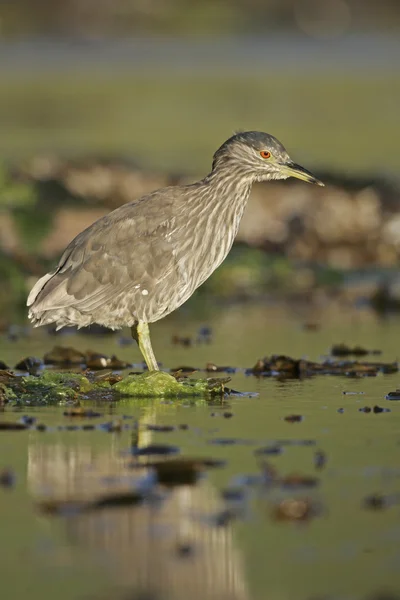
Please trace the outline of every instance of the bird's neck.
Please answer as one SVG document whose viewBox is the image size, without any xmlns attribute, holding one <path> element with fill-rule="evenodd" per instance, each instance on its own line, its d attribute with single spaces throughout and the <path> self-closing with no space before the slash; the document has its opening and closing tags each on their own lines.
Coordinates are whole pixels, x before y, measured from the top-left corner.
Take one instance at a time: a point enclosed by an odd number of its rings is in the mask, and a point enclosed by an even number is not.
<svg viewBox="0 0 400 600">
<path fill-rule="evenodd" d="M 219 169 L 213 171 L 201 181 L 192 185 L 196 187 L 196 193 L 193 193 L 192 186 L 188 186 L 188 193 L 185 199 L 185 215 L 190 203 L 190 218 L 193 224 L 192 228 L 194 233 L 190 238 L 190 255 L 195 256 L 196 260 L 189 261 L 185 258 L 185 272 L 190 282 L 188 289 L 192 291 L 202 284 L 221 263 L 229 252 L 235 238 L 250 193 L 252 181 L 247 177 L 237 176 L 230 170 Z M 183 253 L 186 258 L 186 248 Z M 204 243 L 207 238 L 209 243 Z"/>
<path fill-rule="evenodd" d="M 219 214 L 228 223 L 234 228 L 235 235 L 248 200 L 254 179 L 244 171 L 238 169 L 234 171 L 230 168 L 222 166 L 208 174 L 202 183 L 204 187 L 204 201 L 208 204 L 210 213 L 214 214 L 217 219 Z"/>
</svg>

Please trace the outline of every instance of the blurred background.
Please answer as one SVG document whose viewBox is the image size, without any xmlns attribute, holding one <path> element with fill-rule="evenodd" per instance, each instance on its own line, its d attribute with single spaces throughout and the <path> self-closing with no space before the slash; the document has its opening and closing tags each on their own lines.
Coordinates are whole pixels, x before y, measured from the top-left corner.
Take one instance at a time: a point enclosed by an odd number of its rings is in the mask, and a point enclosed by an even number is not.
<svg viewBox="0 0 400 600">
<path fill-rule="evenodd" d="M 270 296 L 315 302 L 368 303 L 376 310 L 397 310 L 400 303 L 400 281 L 396 272 L 400 250 L 399 172 L 400 40 L 400 3 L 392 0 L 160 0 L 0 0 L 0 305 L 2 321 L 25 320 L 25 297 L 32 283 L 54 264 L 69 241 L 86 226 L 110 210 L 160 186 L 196 179 L 208 173 L 215 149 L 237 129 L 260 129 L 279 137 L 295 161 L 302 164 L 328 183 L 324 189 L 294 181 L 256 185 L 233 250 L 226 262 L 187 304 L 195 309 L 198 298 L 249 299 Z"/>
</svg>

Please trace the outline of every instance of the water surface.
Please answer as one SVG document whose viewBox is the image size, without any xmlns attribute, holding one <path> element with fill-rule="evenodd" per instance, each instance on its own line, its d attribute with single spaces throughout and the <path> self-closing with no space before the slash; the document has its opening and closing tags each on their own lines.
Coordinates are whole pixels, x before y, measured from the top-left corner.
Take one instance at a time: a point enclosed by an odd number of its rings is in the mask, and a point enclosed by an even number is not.
<svg viewBox="0 0 400 600">
<path fill-rule="evenodd" d="M 5 596 L 20 598 L 146 598 L 169 599 L 195 598 L 263 600 L 267 599 L 364 598 L 399 590 L 400 531 L 399 508 L 395 494 L 400 493 L 400 402 L 385 401 L 385 395 L 400 386 L 400 375 L 390 375 L 355 379 L 327 376 L 301 380 L 258 379 L 240 372 L 232 375 L 232 388 L 259 393 L 254 397 L 229 398 L 225 404 L 128 400 L 112 406 L 96 406 L 102 416 L 89 422 L 101 423 L 125 415 L 123 432 L 87 431 L 38 431 L 0 432 L 0 468 L 11 467 L 16 473 L 15 487 L 0 490 L 0 507 L 2 516 L 1 579 Z M 216 311 L 211 319 L 195 320 L 183 311 L 152 327 L 156 355 L 169 367 L 189 365 L 203 369 L 207 361 L 235 367 L 251 367 L 259 357 L 279 353 L 319 360 L 334 343 L 344 342 L 384 351 L 370 360 L 392 361 L 397 360 L 400 320 L 394 317 L 382 321 L 367 310 L 344 314 L 340 310 L 295 312 L 272 307 L 243 306 Z M 225 466 L 209 469 L 197 485 L 179 485 L 162 491 L 162 499 L 142 505 L 114 508 L 55 517 L 39 510 L 38 503 L 47 498 L 92 497 L 124 488 L 151 488 L 152 471 L 128 468 L 134 459 L 129 453 L 139 420 L 139 448 L 154 443 L 176 446 L 183 457 L 205 457 L 227 461 Z M 0 341 L 0 358 L 12 366 L 25 355 L 41 356 L 56 343 L 117 354 L 120 358 L 140 362 L 136 347 L 119 344 L 119 336 L 65 336 L 54 338 L 39 330 L 26 339 Z M 37 417 L 39 423 L 55 426 L 78 422 L 63 416 L 66 406 L 4 410 L 2 419 L 15 420 L 26 414 Z M 316 485 L 289 489 L 270 485 L 264 471 L 273 467 L 281 479 L 292 474 L 317 479 Z M 212 327 L 212 343 L 183 347 L 170 342 L 174 334 L 194 336 L 204 323 Z M 309 502 L 310 510 L 304 520 L 279 519 L 283 507 L 294 501 Z M 365 507 L 364 500 L 376 493 L 388 498 L 388 506 L 373 510 Z M 170 432 L 147 431 L 148 424 L 186 426 Z M 257 455 L 257 448 L 278 447 L 280 453 Z M 365 406 L 388 408 L 391 412 L 360 412 Z M 303 327 L 309 320 L 321 326 L 316 332 Z M 290 414 L 303 417 L 298 423 L 284 420 Z"/>
</svg>

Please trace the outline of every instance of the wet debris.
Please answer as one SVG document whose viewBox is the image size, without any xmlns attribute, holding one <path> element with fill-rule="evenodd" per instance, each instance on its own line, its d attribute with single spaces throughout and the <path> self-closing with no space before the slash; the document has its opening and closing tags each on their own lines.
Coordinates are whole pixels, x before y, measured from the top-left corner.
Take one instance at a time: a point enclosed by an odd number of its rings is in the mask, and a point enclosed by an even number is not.
<svg viewBox="0 0 400 600">
<path fill-rule="evenodd" d="M 28 429 L 29 427 L 28 425 L 24 423 L 19 421 L 15 422 L 11 421 L 0 421 L 0 431 L 20 431 Z"/>
<path fill-rule="evenodd" d="M 319 486 L 319 479 L 311 476 L 304 476 L 294 473 L 295 474 L 290 474 L 279 479 L 279 482 L 282 489 L 297 490 L 305 488 L 313 488 Z"/>
<path fill-rule="evenodd" d="M 210 327 L 206 326 L 201 326 L 198 331 L 195 340 L 190 336 L 184 336 L 177 334 L 172 335 L 171 340 L 172 345 L 179 345 L 185 347 L 191 347 L 194 343 L 199 344 L 210 344 L 212 340 L 212 331 Z"/>
<path fill-rule="evenodd" d="M 150 444 L 150 445 L 139 447 L 133 446 L 129 452 L 135 456 L 168 455 L 181 453 L 179 447 L 171 445 L 163 444 Z"/>
<path fill-rule="evenodd" d="M 272 445 L 270 446 L 266 446 L 261 448 L 255 449 L 254 454 L 258 456 L 261 455 L 272 455 L 276 456 L 282 454 L 283 450 L 282 446 L 276 445 Z"/>
<path fill-rule="evenodd" d="M 379 355 L 383 352 L 379 350 L 368 350 L 358 345 L 353 347 L 348 346 L 342 343 L 340 344 L 333 345 L 330 351 L 330 355 L 337 357 L 356 356 Z"/>
<path fill-rule="evenodd" d="M 327 460 L 327 455 L 324 451 L 320 450 L 316 450 L 314 454 L 314 465 L 317 470 L 321 470 L 326 466 Z"/>
<path fill-rule="evenodd" d="M 233 521 L 237 519 L 238 515 L 237 511 L 232 508 L 228 508 L 222 510 L 211 517 L 210 520 L 211 524 L 216 527 L 226 527 L 232 523 Z"/>
<path fill-rule="evenodd" d="M 43 358 L 44 364 L 49 365 L 56 365 L 65 367 L 77 365 L 81 365 L 85 364 L 85 354 L 77 350 L 72 347 L 67 347 L 56 345 L 50 351 L 45 354 Z"/>
<path fill-rule="evenodd" d="M 285 420 L 286 422 L 293 423 L 297 423 L 303 421 L 304 417 L 301 415 L 294 414 L 286 416 L 282 419 Z"/>
<path fill-rule="evenodd" d="M 176 430 L 176 427 L 172 425 L 165 425 L 147 424 L 145 428 L 149 431 L 166 433 L 167 432 L 172 432 Z"/>
<path fill-rule="evenodd" d="M 261 475 L 259 481 L 263 487 L 269 490 L 272 488 L 278 489 L 286 494 L 296 492 L 296 493 L 315 488 L 319 486 L 320 480 L 316 477 L 309 475 L 303 475 L 299 473 L 290 473 L 286 475 L 281 475 L 274 465 L 272 465 L 264 460 L 261 460 L 259 464 Z"/>
<path fill-rule="evenodd" d="M 317 445 L 316 444 L 316 440 L 312 439 L 278 439 L 275 443 L 280 446 L 304 446 L 308 447 Z"/>
<path fill-rule="evenodd" d="M 200 327 L 197 334 L 196 341 L 199 344 L 205 343 L 206 344 L 210 344 L 212 341 L 212 331 L 211 327 L 207 326 L 204 326 Z"/>
<path fill-rule="evenodd" d="M 375 493 L 368 496 L 363 500 L 363 507 L 367 509 L 374 510 L 383 510 L 395 505 L 400 505 L 400 493 L 389 494 L 385 495 L 380 493 Z"/>
<path fill-rule="evenodd" d="M 383 408 L 378 406 L 378 405 L 373 406 L 375 407 L 364 406 L 366 407 L 358 408 L 359 412 L 367 413 L 371 413 L 371 412 L 375 414 L 386 413 L 391 412 L 391 410 L 387 408 Z"/>
<path fill-rule="evenodd" d="M 94 374 L 87 370 L 84 373 L 92 383 L 100 385 L 112 386 L 117 383 L 123 379 L 121 375 L 111 372 L 102 373 L 98 373 Z"/>
<path fill-rule="evenodd" d="M 54 365 L 65 368 L 65 367 L 78 366 L 86 367 L 92 370 L 101 370 L 105 369 L 120 370 L 130 367 L 131 364 L 119 359 L 114 355 L 110 357 L 101 353 L 88 350 L 84 353 L 72 347 L 66 347 L 58 345 L 44 355 L 44 364 L 49 365 Z"/>
<path fill-rule="evenodd" d="M 391 412 L 391 410 L 390 409 L 381 407 L 377 405 L 376 404 L 373 408 L 374 415 L 375 414 L 377 414 Z"/>
<path fill-rule="evenodd" d="M 400 389 L 396 389 L 395 391 L 391 392 L 388 393 L 385 397 L 386 400 L 393 401 L 399 401 L 400 399 Z"/>
<path fill-rule="evenodd" d="M 260 461 L 260 467 L 263 485 L 269 485 L 279 482 L 279 475 L 277 469 L 272 465 L 264 460 Z"/>
<path fill-rule="evenodd" d="M 218 366 L 212 362 L 208 362 L 206 365 L 205 370 L 207 372 L 218 372 L 235 373 L 237 369 L 233 367 L 227 366 Z"/>
<path fill-rule="evenodd" d="M 221 417 L 228 419 L 233 417 L 235 415 L 231 412 L 227 411 L 223 412 L 214 412 L 210 413 L 210 416 L 213 417 Z"/>
<path fill-rule="evenodd" d="M 222 373 L 222 372 L 231 374 L 236 373 L 238 369 L 234 367 L 228 366 L 218 366 L 213 363 L 209 362 L 205 365 L 205 369 L 201 369 L 185 365 L 179 366 L 172 369 L 170 371 L 171 374 L 178 379 L 183 378 L 183 374 L 193 374 L 200 371 L 203 371 L 207 373 Z"/>
<path fill-rule="evenodd" d="M 312 499 L 305 497 L 307 498 L 287 498 L 282 500 L 275 505 L 272 510 L 272 517 L 277 521 L 307 521 L 320 514 L 320 508 Z"/>
<path fill-rule="evenodd" d="M 171 369 L 171 375 L 175 377 L 176 379 L 180 379 L 183 373 L 184 374 L 193 374 L 199 370 L 197 368 L 185 365 L 183 365 L 175 368 Z"/>
<path fill-rule="evenodd" d="M 225 395 L 244 398 L 253 398 L 259 396 L 259 392 L 241 392 L 237 390 L 235 390 L 231 388 L 225 387 L 224 389 Z"/>
<path fill-rule="evenodd" d="M 121 419 L 116 419 L 114 420 L 106 423 L 102 423 L 100 426 L 101 429 L 109 433 L 120 433 L 124 429 L 123 422 Z"/>
<path fill-rule="evenodd" d="M 134 469 L 140 468 L 153 469 L 156 475 L 156 479 L 159 484 L 168 487 L 172 487 L 186 485 L 194 485 L 205 472 L 209 469 L 223 467 L 226 463 L 223 461 L 214 459 L 188 458 L 169 458 L 165 460 L 155 461 L 138 464 L 139 463 L 133 463 L 129 466 Z"/>
<path fill-rule="evenodd" d="M 236 438 L 215 438 L 211 440 L 210 439 L 209 443 L 215 445 L 227 446 L 236 445 L 250 445 L 254 443 L 252 441 Z"/>
<path fill-rule="evenodd" d="M 342 395 L 364 395 L 365 393 L 366 392 L 360 391 L 342 391 Z"/>
<path fill-rule="evenodd" d="M 184 347 L 188 347 L 192 346 L 193 342 L 191 337 L 187 336 L 185 336 L 185 337 L 174 334 L 171 339 L 171 343 L 174 345 L 180 345 Z"/>
<path fill-rule="evenodd" d="M 183 558 L 184 559 L 193 556 L 194 552 L 194 546 L 189 543 L 178 543 L 176 547 L 176 553 L 179 558 Z"/>
<path fill-rule="evenodd" d="M 15 486 L 16 480 L 16 475 L 13 469 L 9 468 L 4 468 L 0 470 L 0 486 L 4 488 L 12 488 Z"/>
<path fill-rule="evenodd" d="M 88 369 L 93 370 L 100 370 L 104 369 L 121 370 L 125 369 L 131 366 L 131 364 L 126 362 L 119 359 L 114 355 L 110 357 L 106 356 L 106 355 L 90 351 L 87 351 L 85 357 L 85 362 Z"/>
<path fill-rule="evenodd" d="M 40 511 L 46 514 L 55 516 L 60 515 L 65 515 L 77 513 L 90 512 L 105 509 L 137 506 L 143 503 L 146 498 L 142 492 L 135 490 L 129 490 L 101 495 L 91 500 L 75 499 L 68 499 L 64 500 L 54 499 L 49 499 L 43 500 L 38 503 L 38 507 Z"/>
<path fill-rule="evenodd" d="M 248 375 L 255 375 L 261 377 L 272 377 L 293 378 L 300 379 L 317 375 L 335 375 L 351 377 L 355 377 L 376 376 L 378 373 L 389 374 L 398 372 L 399 367 L 397 362 L 389 363 L 352 361 L 345 360 L 339 361 L 328 359 L 320 363 L 302 359 L 296 359 L 283 355 L 273 355 L 268 358 L 259 359 L 253 367 L 244 371 Z"/>
<path fill-rule="evenodd" d="M 35 417 L 28 415 L 24 415 L 20 418 L 20 422 L 29 427 L 33 426 L 37 420 L 36 417 Z"/>
<path fill-rule="evenodd" d="M 86 409 L 82 407 L 75 407 L 64 411 L 63 415 L 67 417 L 93 418 L 101 417 L 102 413 L 97 412 L 91 409 Z"/>
</svg>

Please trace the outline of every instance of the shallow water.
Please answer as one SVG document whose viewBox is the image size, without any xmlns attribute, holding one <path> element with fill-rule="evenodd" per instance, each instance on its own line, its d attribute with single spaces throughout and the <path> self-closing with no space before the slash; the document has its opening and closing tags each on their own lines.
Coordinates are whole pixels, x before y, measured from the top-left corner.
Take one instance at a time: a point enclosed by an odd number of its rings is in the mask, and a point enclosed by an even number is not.
<svg viewBox="0 0 400 600">
<path fill-rule="evenodd" d="M 49 425 L 100 423 L 123 416 L 128 429 L 113 433 L 102 431 L 0 431 L 0 468 L 11 467 L 17 477 L 13 488 L 0 488 L 2 524 L 0 574 L 5 597 L 26 598 L 155 598 L 159 599 L 204 598 L 238 600 L 342 598 L 369 598 L 387 592 L 397 593 L 400 586 L 400 503 L 394 494 L 400 493 L 400 402 L 385 400 L 385 395 L 400 386 L 400 374 L 354 379 L 324 375 L 305 380 L 260 379 L 240 373 L 232 375 L 232 388 L 259 393 L 256 397 L 229 398 L 224 405 L 199 403 L 126 400 L 113 406 L 96 406 L 101 418 L 74 420 L 63 415 L 65 407 L 6 409 L 2 418 L 15 421 L 26 413 Z M 156 355 L 168 368 L 185 364 L 201 368 L 208 362 L 236 367 L 250 367 L 262 356 L 281 353 L 318 360 L 336 343 L 358 344 L 384 352 L 370 360 L 395 361 L 398 357 L 400 319 L 394 317 L 383 321 L 367 310 L 344 314 L 340 309 L 296 312 L 272 307 L 241 306 L 212 312 L 213 318 L 198 322 L 183 311 L 152 327 Z M 139 419 L 139 445 L 162 444 L 177 446 L 182 457 L 223 459 L 227 465 L 209 469 L 196 485 L 180 485 L 159 491 L 162 495 L 139 506 L 126 506 L 66 515 L 51 515 L 38 508 L 42 499 L 87 497 L 126 488 L 153 490 L 151 470 L 128 468 L 136 459 L 129 453 L 135 434 L 135 419 Z M 28 339 L 0 340 L 0 358 L 11 366 L 26 355 L 41 356 L 56 343 L 117 354 L 119 358 L 140 362 L 136 347 L 119 345 L 119 336 L 65 336 L 54 338 L 39 330 Z M 317 478 L 317 485 L 293 489 L 271 485 L 260 462 L 273 466 L 280 477 L 294 474 Z M 171 344 L 173 334 L 194 336 L 204 322 L 213 329 L 212 343 L 184 347 Z M 304 520 L 278 520 L 284 506 L 306 506 L 293 501 L 306 499 L 310 507 Z M 388 497 L 388 505 L 381 509 L 366 508 L 363 501 L 374 493 Z M 188 426 L 169 432 L 147 431 L 148 424 Z M 365 413 L 358 409 L 377 405 L 391 412 Z M 280 453 L 256 455 L 256 449 L 277 446 Z M 320 329 L 311 332 L 302 326 L 309 320 L 320 324 Z M 300 422 L 285 422 L 284 417 L 295 414 L 304 417 Z M 318 456 L 327 461 L 318 469 Z"/>
</svg>

